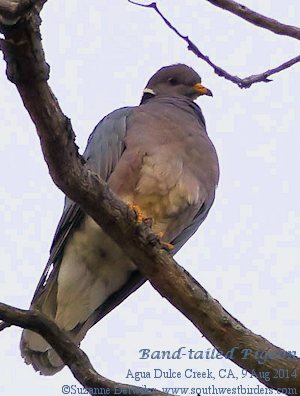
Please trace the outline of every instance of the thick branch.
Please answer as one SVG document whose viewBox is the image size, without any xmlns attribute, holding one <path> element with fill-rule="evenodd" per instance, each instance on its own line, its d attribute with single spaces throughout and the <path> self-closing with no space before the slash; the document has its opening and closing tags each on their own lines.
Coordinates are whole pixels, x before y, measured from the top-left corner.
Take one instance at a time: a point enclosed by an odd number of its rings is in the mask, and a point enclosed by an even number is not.
<svg viewBox="0 0 300 396">
<path fill-rule="evenodd" d="M 73 342 L 55 323 L 44 315 L 37 311 L 28 311 L 15 308 L 6 304 L 0 303 L 0 319 L 11 324 L 34 331 L 38 333 L 45 338 L 48 343 L 55 349 L 62 360 L 70 369 L 74 376 L 87 390 L 91 395 L 102 394 L 108 394 L 104 392 L 100 393 L 100 389 L 110 390 L 110 394 L 115 394 L 117 389 L 120 394 L 128 394 L 145 395 L 147 390 L 136 386 L 117 383 L 106 378 L 97 373 L 86 354 L 77 346 Z M 150 395 L 158 396 L 162 396 L 167 394 L 157 391 L 153 391 Z"/>
<path fill-rule="evenodd" d="M 12 325 L 10 323 L 4 322 L 0 322 L 0 332 L 6 328 L 10 327 Z"/>
<path fill-rule="evenodd" d="M 284 24 L 274 19 L 267 17 L 252 10 L 243 5 L 236 2 L 232 0 L 205 0 L 218 7 L 228 11 L 257 26 L 271 31 L 276 34 L 288 36 L 296 39 L 300 40 L 300 28 L 293 26 Z"/>
<path fill-rule="evenodd" d="M 300 61 L 300 55 L 276 67 L 261 73 L 242 78 L 233 75 L 229 73 L 225 70 L 211 61 L 209 57 L 201 52 L 197 46 L 186 36 L 179 32 L 171 23 L 162 13 L 159 9 L 156 3 L 145 4 L 139 3 L 131 0 L 127 0 L 132 4 L 146 8 L 150 8 L 154 10 L 162 19 L 165 23 L 175 34 L 186 42 L 188 46 L 188 50 L 192 51 L 197 57 L 201 59 L 214 69 L 214 71 L 218 76 L 223 77 L 239 86 L 241 88 L 247 88 L 251 87 L 253 83 L 263 82 L 267 83 L 272 81 L 268 77 L 292 66 Z"/>
<path fill-rule="evenodd" d="M 0 23 L 10 26 L 15 24 L 24 13 L 32 9 L 35 5 L 39 3 L 40 9 L 47 0 L 0 0 Z"/>
<path fill-rule="evenodd" d="M 106 184 L 100 178 L 85 167 L 74 142 L 74 134 L 70 121 L 62 112 L 56 99 L 47 83 L 48 73 L 40 38 L 38 25 L 40 21 L 37 15 L 31 14 L 11 28 L 4 29 L 5 39 L 1 45 L 7 65 L 7 74 L 10 80 L 14 82 L 32 119 L 36 126 L 44 156 L 55 184 L 67 195 L 81 206 L 83 210 L 95 220 L 135 263 L 141 272 L 148 278 L 155 289 L 185 315 L 219 351 L 226 352 L 235 348 L 231 358 L 236 364 L 247 370 L 270 371 L 280 368 L 291 370 L 300 368 L 300 359 L 291 357 L 283 350 L 275 346 L 262 337 L 251 332 L 232 316 L 215 300 L 207 292 L 196 280 L 174 261 L 170 255 L 162 249 L 160 243 L 145 224 L 136 225 L 134 213 L 110 191 Z M 293 387 L 300 390 L 300 376 L 294 378 L 271 378 L 268 382 L 263 378 L 258 379 L 267 386 L 276 389 L 284 387 Z M 264 364 L 259 364 L 255 352 L 258 351 L 272 353 L 272 358 L 266 360 Z M 251 350 L 248 357 L 244 359 L 244 349 Z"/>
</svg>

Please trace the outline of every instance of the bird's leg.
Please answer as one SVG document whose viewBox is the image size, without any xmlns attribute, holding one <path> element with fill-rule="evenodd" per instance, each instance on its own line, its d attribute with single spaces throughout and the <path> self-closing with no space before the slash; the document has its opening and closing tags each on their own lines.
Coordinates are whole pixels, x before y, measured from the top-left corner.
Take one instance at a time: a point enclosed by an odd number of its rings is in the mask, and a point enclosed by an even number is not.
<svg viewBox="0 0 300 396">
<path fill-rule="evenodd" d="M 150 217 L 145 217 L 143 220 L 143 221 L 148 227 L 152 228 L 153 223 L 153 219 Z"/>
<path fill-rule="evenodd" d="M 129 204 L 128 202 L 128 207 L 135 212 L 137 219 L 137 223 L 140 224 L 144 223 L 150 227 L 151 229 L 153 224 L 153 219 L 149 217 L 145 216 L 141 208 L 136 204 L 132 202 L 130 202 Z M 175 246 L 170 243 L 162 241 L 163 236 L 163 232 L 159 232 L 159 233 L 155 235 L 157 236 L 163 248 L 168 251 L 171 251 L 174 247 Z"/>
<path fill-rule="evenodd" d="M 150 228 L 152 225 L 152 219 L 149 218 L 144 215 L 141 209 L 137 204 L 133 203 L 128 203 L 128 207 L 135 212 L 137 220 L 136 220 L 138 224 L 144 223 L 144 222 L 149 225 L 148 222 L 149 221 L 151 221 Z"/>
<path fill-rule="evenodd" d="M 158 238 L 162 246 L 165 250 L 170 251 L 176 247 L 172 244 L 167 242 L 162 241 L 163 233 L 164 232 L 159 232 L 157 235 Z"/>
</svg>

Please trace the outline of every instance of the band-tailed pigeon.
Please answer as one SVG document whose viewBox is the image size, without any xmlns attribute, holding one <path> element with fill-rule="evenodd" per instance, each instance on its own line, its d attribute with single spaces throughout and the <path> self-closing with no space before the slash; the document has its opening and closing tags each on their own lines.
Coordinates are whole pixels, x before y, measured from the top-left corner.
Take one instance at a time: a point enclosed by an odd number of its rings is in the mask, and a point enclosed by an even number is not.
<svg viewBox="0 0 300 396">
<path fill-rule="evenodd" d="M 100 175 L 117 195 L 127 203 L 137 205 L 145 217 L 151 218 L 153 231 L 161 236 L 163 242 L 172 244 L 174 248 L 170 253 L 175 254 L 195 232 L 206 217 L 214 200 L 219 174 L 218 160 L 215 149 L 206 132 L 205 121 L 200 108 L 192 101 L 202 94 L 212 96 L 210 91 L 202 85 L 200 76 L 191 68 L 182 63 L 161 68 L 151 78 L 143 92 L 142 102 L 139 106 L 118 109 L 106 116 L 95 128 L 89 139 L 83 155 L 89 168 Z M 32 300 L 31 308 L 37 309 L 50 317 L 79 345 L 87 331 L 146 281 L 129 258 L 77 204 L 66 198 L 63 213 L 58 225 L 50 251 L 50 257 Z M 43 338 L 32 331 L 24 330 L 21 339 L 21 352 L 26 362 L 45 375 L 52 375 L 64 367 L 61 359 Z"/>
</svg>

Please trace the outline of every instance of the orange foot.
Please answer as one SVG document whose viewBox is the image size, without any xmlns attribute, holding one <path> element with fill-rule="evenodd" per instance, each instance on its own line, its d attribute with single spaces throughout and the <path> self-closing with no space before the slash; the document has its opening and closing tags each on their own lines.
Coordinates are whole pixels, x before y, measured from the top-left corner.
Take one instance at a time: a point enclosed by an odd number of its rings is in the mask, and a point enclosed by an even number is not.
<svg viewBox="0 0 300 396">
<path fill-rule="evenodd" d="M 175 246 L 173 244 L 165 242 L 161 240 L 163 236 L 163 233 L 161 232 L 160 231 L 157 235 L 158 238 L 162 246 L 165 250 L 169 251 L 173 250 Z"/>
<path fill-rule="evenodd" d="M 140 207 L 137 205 L 133 203 L 129 203 L 128 206 L 131 209 L 135 212 L 137 219 L 137 223 L 140 224 L 144 222 L 146 222 L 150 219 L 145 216 L 144 215 Z"/>
</svg>

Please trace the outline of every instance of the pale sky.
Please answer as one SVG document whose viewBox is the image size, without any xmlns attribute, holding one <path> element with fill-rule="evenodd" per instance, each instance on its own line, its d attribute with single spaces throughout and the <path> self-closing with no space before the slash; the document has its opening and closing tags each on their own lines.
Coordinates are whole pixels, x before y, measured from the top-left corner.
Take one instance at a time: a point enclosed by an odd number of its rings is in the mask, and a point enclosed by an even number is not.
<svg viewBox="0 0 300 396">
<path fill-rule="evenodd" d="M 299 64 L 273 77 L 274 81 L 268 84 L 260 83 L 247 90 L 242 90 L 214 74 L 212 70 L 186 49 L 186 45 L 168 29 L 153 11 L 133 6 L 122 0 L 59 1 L 51 0 L 44 6 L 42 32 L 47 61 L 51 67 L 50 84 L 66 115 L 71 118 L 81 152 L 94 125 L 106 114 L 119 107 L 138 104 L 144 87 L 150 76 L 161 66 L 180 62 L 192 66 L 202 77 L 203 84 L 213 91 L 214 98 L 205 97 L 197 100 L 206 118 L 208 133 L 215 145 L 219 156 L 221 176 L 214 205 L 208 217 L 196 234 L 175 257 L 229 312 L 254 332 L 263 336 L 276 345 L 300 354 L 299 327 L 300 196 L 299 177 L 300 158 L 299 113 Z M 43 159 L 35 129 L 13 85 L 6 80 L 4 60 L 0 60 L 1 166 L 0 192 L 1 254 L 0 301 L 22 308 L 28 308 L 37 283 L 46 263 L 51 242 L 63 205 L 63 195 L 53 184 Z M 211 385 L 227 387 L 264 385 L 248 376 L 242 379 L 242 370 L 228 360 L 140 360 L 138 350 L 145 348 L 156 350 L 175 350 L 182 346 L 196 350 L 205 350 L 212 347 L 188 320 L 147 284 L 139 290 L 93 328 L 82 343 L 82 347 L 99 373 L 113 380 L 148 387 L 207 387 Z M 187 34 L 211 59 L 230 72 L 243 76 L 258 73 L 275 66 L 299 54 L 299 45 L 297 41 L 256 27 L 203 1 L 187 0 L 159 1 L 162 9 L 182 33 Z M 42 377 L 23 362 L 19 352 L 20 328 L 12 327 L 0 333 L 0 395 L 16 395 L 47 396 L 62 395 L 62 385 L 79 385 L 67 368 L 52 377 Z M 300 1 L 244 0 L 244 4 L 262 13 L 292 25 L 299 25 Z M 216 380 L 183 378 L 174 380 L 153 378 L 154 369 L 170 369 L 183 372 L 188 368 L 200 372 L 210 369 Z M 138 381 L 126 377 L 129 369 L 133 371 L 149 371 L 152 377 Z M 230 369 L 238 379 L 220 378 L 219 369 Z"/>
</svg>

